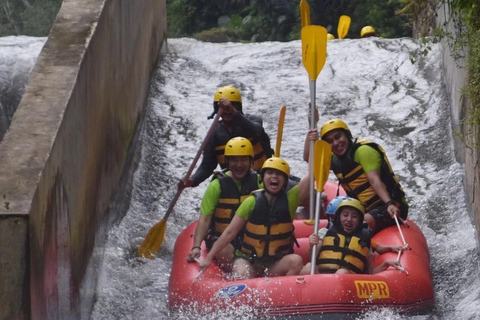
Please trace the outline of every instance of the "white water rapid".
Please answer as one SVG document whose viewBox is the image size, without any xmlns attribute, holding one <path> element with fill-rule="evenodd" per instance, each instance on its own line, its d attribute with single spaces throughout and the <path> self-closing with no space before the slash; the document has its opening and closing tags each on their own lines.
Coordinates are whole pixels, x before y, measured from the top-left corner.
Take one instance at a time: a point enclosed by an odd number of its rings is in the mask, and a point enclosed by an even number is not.
<svg viewBox="0 0 480 320">
<path fill-rule="evenodd" d="M 112 204 L 119 217 L 109 232 L 100 273 L 93 319 L 171 319 L 167 309 L 168 283 L 174 245 L 177 235 L 198 216 L 198 208 L 208 180 L 196 188 L 184 190 L 167 224 L 165 240 L 157 258 L 153 260 L 138 259 L 137 250 L 148 230 L 162 218 L 176 190 L 178 181 L 186 172 L 211 123 L 206 117 L 212 112 L 213 95 L 217 87 L 232 84 L 242 92 L 244 113 L 254 113 L 263 116 L 264 126 L 274 146 L 279 109 L 284 103 L 287 107 L 281 154 L 290 164 L 294 175 L 303 176 L 309 170 L 302 158 L 302 147 L 308 124 L 309 81 L 301 60 L 301 41 L 283 43 L 273 42 L 245 44 L 234 43 L 220 44 L 204 43 L 189 39 L 170 39 L 168 45 L 169 51 L 160 63 L 153 77 L 144 121 L 140 132 L 135 162 L 131 170 L 132 179 L 127 204 Z M 427 315 L 416 316 L 415 319 L 480 319 L 480 285 L 478 251 L 475 232 L 465 201 L 463 166 L 454 157 L 450 111 L 441 68 L 440 45 L 433 45 L 429 54 L 412 65 L 408 55 L 420 47 L 413 39 L 389 39 L 369 38 L 356 40 L 335 40 L 328 42 L 326 63 L 317 80 L 317 105 L 320 111 L 320 123 L 333 117 L 345 119 L 355 137 L 363 137 L 380 143 L 384 148 L 406 192 L 411 207 L 409 217 L 419 225 L 428 240 L 436 297 L 436 308 Z M 380 310 L 359 315 L 359 319 L 411 319 L 411 316 L 400 315 L 391 310 Z M 229 319 L 224 315 L 194 315 L 196 319 Z M 191 319 L 193 315 L 174 315 L 181 319 Z M 248 313 L 241 318 L 250 319 Z"/>
</svg>

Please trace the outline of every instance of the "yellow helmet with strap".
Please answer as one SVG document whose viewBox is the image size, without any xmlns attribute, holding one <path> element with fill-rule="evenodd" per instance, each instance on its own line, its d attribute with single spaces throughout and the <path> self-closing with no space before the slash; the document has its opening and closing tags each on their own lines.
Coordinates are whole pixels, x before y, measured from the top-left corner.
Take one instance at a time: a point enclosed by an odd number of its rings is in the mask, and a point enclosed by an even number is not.
<svg viewBox="0 0 480 320">
<path fill-rule="evenodd" d="M 207 118 L 211 119 L 218 111 L 218 103 L 220 99 L 225 98 L 229 99 L 232 104 L 237 110 L 238 111 L 243 114 L 242 107 L 242 99 L 239 90 L 232 86 L 223 86 L 225 87 L 218 88 L 215 93 L 214 98 L 213 107 L 214 105 L 214 112 Z"/>
<path fill-rule="evenodd" d="M 242 99 L 239 90 L 232 86 L 226 86 L 219 88 L 215 93 L 214 99 L 214 103 L 219 101 L 222 98 L 226 98 L 230 100 L 232 102 L 237 102 L 242 103 Z"/>
<path fill-rule="evenodd" d="M 289 175 L 290 177 L 290 169 L 289 165 L 284 159 L 277 157 L 274 157 L 267 159 L 264 163 L 262 167 L 261 172 L 263 174 L 265 170 L 270 169 L 275 169 L 287 175 L 287 179 Z"/>
<path fill-rule="evenodd" d="M 252 144 L 249 140 L 243 137 L 235 137 L 231 139 L 230 139 L 225 146 L 225 150 L 224 155 L 225 157 L 234 156 L 248 156 L 252 158 L 254 157 L 254 153 Z"/>
<path fill-rule="evenodd" d="M 363 221 L 365 213 L 365 207 L 359 200 L 352 198 L 346 198 L 348 199 L 344 199 L 338 206 L 338 207 L 336 211 L 336 215 L 338 215 L 343 207 L 351 207 L 357 209 L 361 214 L 361 221 Z"/>
<path fill-rule="evenodd" d="M 351 139 L 352 136 L 350 130 L 345 122 L 339 119 L 333 119 L 326 121 L 322 126 L 320 132 L 320 134 L 322 138 L 323 139 L 326 134 L 331 131 L 337 129 L 342 129 L 346 131 L 347 132 L 347 136 Z"/>
</svg>

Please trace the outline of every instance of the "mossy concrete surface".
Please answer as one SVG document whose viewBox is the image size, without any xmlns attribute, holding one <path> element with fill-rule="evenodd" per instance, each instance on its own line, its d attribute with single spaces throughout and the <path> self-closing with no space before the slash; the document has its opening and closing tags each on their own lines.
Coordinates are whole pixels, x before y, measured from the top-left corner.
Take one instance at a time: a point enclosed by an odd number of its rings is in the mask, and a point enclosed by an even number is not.
<svg viewBox="0 0 480 320">
<path fill-rule="evenodd" d="M 465 173 L 465 180 L 464 184 L 466 193 L 466 198 L 470 208 L 472 222 L 475 223 L 478 237 L 480 228 L 480 172 L 479 168 L 480 158 L 478 128 L 473 124 L 463 121 L 467 118 L 471 103 L 463 92 L 464 87 L 467 85 L 467 80 L 468 74 L 465 59 L 453 59 L 451 48 L 444 38 L 442 42 L 443 50 L 443 67 L 445 75 L 446 88 L 450 98 L 451 107 L 452 125 L 454 136 L 456 157 L 459 162 L 464 163 Z M 447 4 L 438 5 L 437 20 L 437 26 L 442 26 L 448 32 L 455 34 L 454 30 L 455 26 L 451 23 L 444 25 L 449 19 L 450 15 L 449 8 Z"/>
</svg>

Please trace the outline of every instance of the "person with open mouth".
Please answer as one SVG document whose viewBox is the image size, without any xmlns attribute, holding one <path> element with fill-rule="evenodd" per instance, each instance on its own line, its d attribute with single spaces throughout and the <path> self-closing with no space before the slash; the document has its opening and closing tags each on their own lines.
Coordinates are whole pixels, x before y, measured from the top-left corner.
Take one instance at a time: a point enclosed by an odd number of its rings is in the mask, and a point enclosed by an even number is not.
<svg viewBox="0 0 480 320">
<path fill-rule="evenodd" d="M 303 203 L 308 191 L 308 180 L 304 179 L 286 193 L 290 168 L 288 164 L 283 158 L 273 157 L 266 160 L 261 170 L 261 176 L 264 188 L 253 192 L 238 208 L 232 221 L 213 246 L 211 250 L 200 263 L 200 269 L 208 267 L 217 253 L 227 245 L 242 231 L 240 248 L 236 250 L 231 275 L 233 279 L 245 279 L 262 276 L 271 276 L 294 275 L 299 274 L 303 266 L 303 261 L 301 256 L 293 253 L 294 238 L 293 233 L 294 229 L 293 222 L 296 210 L 300 203 Z"/>
</svg>

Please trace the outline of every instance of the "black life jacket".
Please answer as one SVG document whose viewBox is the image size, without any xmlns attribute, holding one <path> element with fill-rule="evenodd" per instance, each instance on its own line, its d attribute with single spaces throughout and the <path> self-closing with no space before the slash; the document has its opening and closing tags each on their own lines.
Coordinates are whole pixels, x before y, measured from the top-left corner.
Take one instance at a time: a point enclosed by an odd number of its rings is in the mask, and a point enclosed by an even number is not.
<svg viewBox="0 0 480 320">
<path fill-rule="evenodd" d="M 243 201 L 250 195 L 252 191 L 259 189 L 259 175 L 251 169 L 242 180 L 241 190 L 239 190 L 233 179 L 223 172 L 216 172 L 215 175 L 220 184 L 220 197 L 218 201 L 213 215 L 209 232 L 210 236 L 219 237 L 223 232 L 232 220 L 236 210 Z"/>
<path fill-rule="evenodd" d="M 356 139 L 345 156 L 341 157 L 334 155 L 332 157 L 331 167 L 338 179 L 340 184 L 344 189 L 348 196 L 355 198 L 362 202 L 366 207 L 367 212 L 378 206 L 383 204 L 383 202 L 370 184 L 366 174 L 359 163 L 353 161 L 355 152 L 360 146 L 367 145 L 373 148 L 381 154 L 382 160 L 380 171 L 380 177 L 392 199 L 400 203 L 405 194 L 400 184 L 398 179 L 394 173 L 385 152 L 381 146 L 376 143 L 366 140 L 360 139 Z"/>
<path fill-rule="evenodd" d="M 255 207 L 248 220 L 244 228 L 240 251 L 255 258 L 274 258 L 278 259 L 293 252 L 293 247 L 294 239 L 293 234 L 294 228 L 289 210 L 287 194 L 283 191 L 277 195 L 271 207 L 265 195 L 265 190 L 259 190 L 252 193 L 255 197 Z"/>
<path fill-rule="evenodd" d="M 329 228 L 323 240 L 322 246 L 317 259 L 317 264 L 320 272 L 325 273 L 333 273 L 342 268 L 346 269 L 354 273 L 368 273 L 368 268 L 367 261 L 370 250 L 371 242 L 371 233 L 367 224 L 361 224 L 352 234 L 348 235 L 344 232 L 342 228 L 337 228 L 334 224 Z"/>
</svg>

